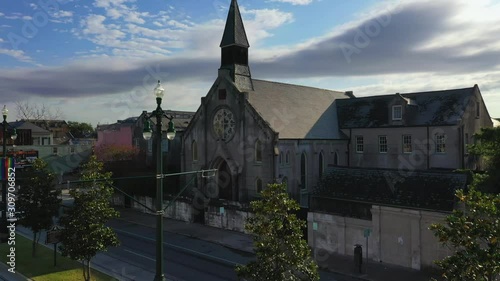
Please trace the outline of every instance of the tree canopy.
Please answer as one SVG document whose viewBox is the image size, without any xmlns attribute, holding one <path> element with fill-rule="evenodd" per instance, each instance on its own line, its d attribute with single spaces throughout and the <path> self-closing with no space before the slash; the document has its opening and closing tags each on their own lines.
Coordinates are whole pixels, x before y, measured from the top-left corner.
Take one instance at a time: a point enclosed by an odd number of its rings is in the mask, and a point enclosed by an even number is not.
<svg viewBox="0 0 500 281">
<path fill-rule="evenodd" d="M 88 182 L 84 183 L 77 189 L 71 190 L 70 194 L 74 199 L 74 204 L 60 220 L 60 224 L 64 227 L 61 235 L 62 244 L 60 248 L 63 255 L 75 260 L 80 260 L 83 264 L 83 274 L 86 281 L 90 280 L 90 263 L 92 258 L 99 252 L 106 251 L 109 246 L 117 246 L 119 242 L 113 229 L 105 225 L 109 220 L 118 216 L 118 212 L 110 206 L 110 199 L 113 193 L 113 189 L 110 185 L 111 173 L 103 171 L 103 164 L 97 160 L 95 156 L 91 156 L 89 162 L 83 165 L 80 180 L 91 180 Z M 100 179 L 109 180 L 107 181 L 91 181 Z"/>
<path fill-rule="evenodd" d="M 48 168 L 48 164 L 43 160 L 39 158 L 33 162 L 33 169 L 26 180 L 21 181 L 21 186 L 18 192 L 18 198 L 16 203 L 17 207 L 20 212 L 20 223 L 30 229 L 33 233 L 32 255 L 36 255 L 36 245 L 40 236 L 39 235 L 42 230 L 48 229 L 52 226 L 53 222 L 52 218 L 57 214 L 60 206 L 61 199 L 59 199 L 60 191 L 56 189 L 54 184 L 55 176 Z"/>
<path fill-rule="evenodd" d="M 494 128 L 482 128 L 480 133 L 474 135 L 475 144 L 469 145 L 468 149 L 471 154 L 481 157 L 485 164 L 485 175 L 475 174 L 475 185 L 479 190 L 487 192 L 500 192 L 500 127 L 496 127 Z"/>
<path fill-rule="evenodd" d="M 95 134 L 95 130 L 90 123 L 78 122 L 73 121 L 69 121 L 67 122 L 69 129 L 70 133 L 76 138 L 84 138 L 93 137 Z"/>
<path fill-rule="evenodd" d="M 236 270 L 238 277 L 256 281 L 281 281 L 288 280 L 292 281 L 305 280 L 319 280 L 318 267 L 312 258 L 311 253 L 306 241 L 302 237 L 302 230 L 305 226 L 305 222 L 299 219 L 292 212 L 300 209 L 298 203 L 291 199 L 286 192 L 286 184 L 269 184 L 260 194 L 263 199 L 251 202 L 251 207 L 255 215 L 247 219 L 245 229 L 253 236 L 256 255 L 256 260 L 244 266 L 238 266 Z"/>
<path fill-rule="evenodd" d="M 454 254 L 436 262 L 444 271 L 443 277 L 451 281 L 492 281 L 499 277 L 500 270 L 500 161 L 500 128 L 483 128 L 480 133 L 475 135 L 475 144 L 468 146 L 470 154 L 481 156 L 486 165 L 485 173 L 474 173 L 472 182 L 467 190 L 457 190 L 456 195 L 462 208 L 455 209 L 445 220 L 444 224 L 433 224 L 430 228 L 438 238 L 441 243 L 453 250 Z"/>
</svg>

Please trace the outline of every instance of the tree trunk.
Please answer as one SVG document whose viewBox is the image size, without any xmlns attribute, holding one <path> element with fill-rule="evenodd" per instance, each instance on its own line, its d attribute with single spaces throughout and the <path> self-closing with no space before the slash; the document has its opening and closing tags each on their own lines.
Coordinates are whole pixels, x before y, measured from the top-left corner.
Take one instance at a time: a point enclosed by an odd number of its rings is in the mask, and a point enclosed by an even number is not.
<svg viewBox="0 0 500 281">
<path fill-rule="evenodd" d="M 32 250 L 32 257 L 35 257 L 36 251 L 37 235 L 38 232 L 33 232 Z"/>
<path fill-rule="evenodd" d="M 87 280 L 86 273 L 85 260 L 82 260 L 82 268 L 83 276 L 85 281 Z"/>
<path fill-rule="evenodd" d="M 86 281 L 90 281 L 91 279 L 91 272 L 90 268 L 91 270 L 90 263 L 90 258 L 87 262 L 87 272 L 88 280 Z"/>
</svg>

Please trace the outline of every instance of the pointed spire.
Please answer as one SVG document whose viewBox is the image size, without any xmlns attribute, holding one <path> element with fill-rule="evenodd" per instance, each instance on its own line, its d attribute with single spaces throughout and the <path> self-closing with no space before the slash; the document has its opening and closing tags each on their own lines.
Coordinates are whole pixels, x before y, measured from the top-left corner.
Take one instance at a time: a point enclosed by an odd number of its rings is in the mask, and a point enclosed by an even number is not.
<svg viewBox="0 0 500 281">
<path fill-rule="evenodd" d="M 236 45 L 248 48 L 249 44 L 246 35 L 237 0 L 232 0 L 231 2 L 229 11 L 222 40 L 220 46 L 221 47 Z"/>
</svg>

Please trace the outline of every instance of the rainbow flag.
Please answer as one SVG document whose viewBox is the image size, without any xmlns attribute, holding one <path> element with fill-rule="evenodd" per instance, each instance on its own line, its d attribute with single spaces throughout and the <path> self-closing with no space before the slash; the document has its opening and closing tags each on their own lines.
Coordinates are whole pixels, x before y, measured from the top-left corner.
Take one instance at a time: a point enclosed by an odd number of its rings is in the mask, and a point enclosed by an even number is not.
<svg viewBox="0 0 500 281">
<path fill-rule="evenodd" d="M 8 178 L 9 168 L 14 168 L 15 166 L 15 161 L 13 157 L 6 157 L 8 158 L 2 157 L 0 161 L 0 180 L 3 180 Z"/>
</svg>

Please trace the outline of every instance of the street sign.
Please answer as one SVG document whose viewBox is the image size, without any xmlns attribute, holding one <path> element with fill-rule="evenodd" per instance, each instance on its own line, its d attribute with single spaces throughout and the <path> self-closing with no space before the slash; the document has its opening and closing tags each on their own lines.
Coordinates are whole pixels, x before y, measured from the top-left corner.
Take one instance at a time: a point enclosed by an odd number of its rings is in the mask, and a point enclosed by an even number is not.
<svg viewBox="0 0 500 281">
<path fill-rule="evenodd" d="M 364 237 L 367 238 L 369 237 L 371 233 L 371 229 L 364 229 Z"/>
<path fill-rule="evenodd" d="M 225 210 L 224 211 L 224 207 L 220 207 L 220 214 L 224 214 Z"/>
<path fill-rule="evenodd" d="M 55 244 L 60 242 L 61 229 L 59 227 L 55 226 L 54 227 L 47 231 L 46 240 L 45 244 Z"/>
</svg>

